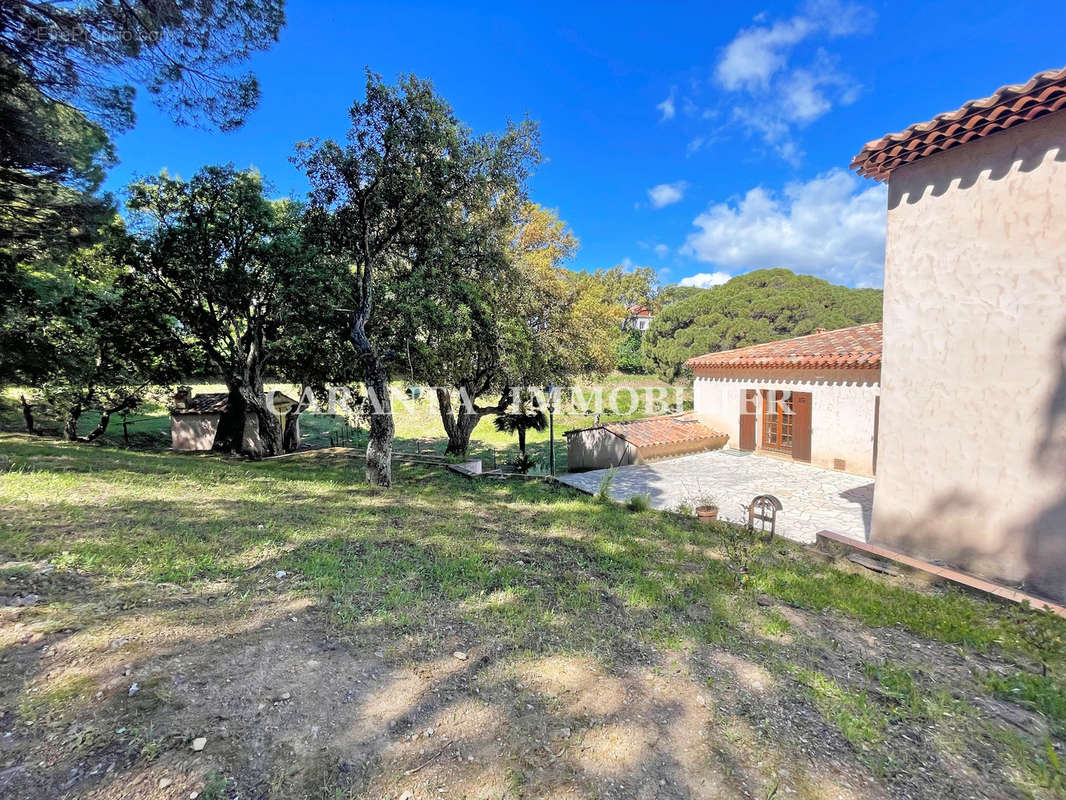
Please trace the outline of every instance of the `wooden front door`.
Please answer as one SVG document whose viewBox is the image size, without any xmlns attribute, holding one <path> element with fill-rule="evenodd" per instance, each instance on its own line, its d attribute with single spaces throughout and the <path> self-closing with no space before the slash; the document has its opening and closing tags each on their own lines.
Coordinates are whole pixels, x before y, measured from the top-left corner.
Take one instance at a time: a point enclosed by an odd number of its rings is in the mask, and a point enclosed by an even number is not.
<svg viewBox="0 0 1066 800">
<path fill-rule="evenodd" d="M 811 462 L 811 445 L 812 395 L 808 393 L 793 393 L 792 456 L 794 460 Z"/>
<path fill-rule="evenodd" d="M 763 449 L 791 456 L 794 460 L 811 461 L 811 394 L 772 390 L 763 390 L 762 423 L 762 436 L 761 445 Z"/>
<path fill-rule="evenodd" d="M 741 405 L 739 435 L 739 449 L 753 451 L 756 447 L 756 390 L 743 390 L 741 397 Z"/>
</svg>

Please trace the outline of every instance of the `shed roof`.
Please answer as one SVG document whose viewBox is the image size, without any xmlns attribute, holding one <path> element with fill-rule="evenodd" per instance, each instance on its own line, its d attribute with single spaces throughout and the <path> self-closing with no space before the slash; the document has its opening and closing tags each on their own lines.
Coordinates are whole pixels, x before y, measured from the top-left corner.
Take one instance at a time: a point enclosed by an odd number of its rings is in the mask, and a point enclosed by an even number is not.
<svg viewBox="0 0 1066 800">
<path fill-rule="evenodd" d="M 881 364 L 882 346 L 882 323 L 878 322 L 830 331 L 821 331 L 805 336 L 703 355 L 689 359 L 685 364 L 695 369 L 712 368 L 802 368 L 842 368 L 879 369 Z"/>
<path fill-rule="evenodd" d="M 587 428 L 567 431 L 565 435 L 569 436 L 589 430 L 605 430 L 637 447 L 643 447 L 706 439 L 722 438 L 727 435 L 707 426 L 691 413 L 671 415 L 605 423 Z"/>
<path fill-rule="evenodd" d="M 184 408 L 174 408 L 171 413 L 177 415 L 200 414 L 222 414 L 228 408 L 229 394 L 225 392 L 218 393 L 201 393 L 186 399 Z M 264 401 L 269 402 L 272 394 L 274 406 L 280 410 L 285 409 L 297 404 L 297 400 L 280 391 L 275 390 L 264 393 Z"/>
<path fill-rule="evenodd" d="M 1066 68 L 1039 72 L 1025 83 L 1003 86 L 988 97 L 969 101 L 957 110 L 940 114 L 929 121 L 913 124 L 901 132 L 888 134 L 865 145 L 852 161 L 851 167 L 864 176 L 880 181 L 886 180 L 893 169 L 937 152 L 949 149 L 1062 109 L 1066 108 Z"/>
</svg>

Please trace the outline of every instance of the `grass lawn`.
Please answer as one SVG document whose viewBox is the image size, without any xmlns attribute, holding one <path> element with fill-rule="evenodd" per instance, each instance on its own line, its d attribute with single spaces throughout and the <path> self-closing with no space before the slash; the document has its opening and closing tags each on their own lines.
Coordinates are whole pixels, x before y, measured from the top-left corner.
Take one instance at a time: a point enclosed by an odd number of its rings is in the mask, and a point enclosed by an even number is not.
<svg viewBox="0 0 1066 800">
<path fill-rule="evenodd" d="M 599 390 L 606 405 L 617 407 L 622 414 L 602 413 L 601 421 L 627 419 L 635 401 L 638 409 L 643 408 L 649 391 L 658 392 L 658 403 L 682 403 L 691 408 L 691 385 L 669 385 L 653 377 L 616 374 L 577 386 L 588 397 L 593 390 Z M 396 447 L 404 452 L 431 451 L 443 453 L 447 440 L 434 398 L 425 395 L 418 400 L 405 405 L 395 404 Z M 366 446 L 366 428 L 351 428 L 338 416 L 308 413 L 301 416 L 301 433 L 304 444 L 311 447 L 328 445 L 331 440 L 348 445 Z M 170 444 L 170 422 L 166 406 L 154 403 L 147 403 L 129 415 L 128 431 L 134 446 L 151 449 L 167 448 Z M 489 416 L 482 419 L 472 435 L 468 458 L 481 458 L 488 467 L 494 460 L 501 465 L 518 454 L 516 438 L 496 431 Z M 594 413 L 568 413 L 561 411 L 555 414 L 556 458 L 557 470 L 566 471 L 566 431 L 593 425 Z M 18 430 L 24 426 L 18 401 L 19 389 L 0 390 L 0 429 Z M 528 431 L 527 451 L 539 461 L 535 472 L 547 475 L 549 431 Z M 121 446 L 124 442 L 121 417 L 112 417 L 105 443 Z M 39 411 L 38 425 L 58 435 L 63 423 Z M 86 412 L 79 422 L 79 431 L 83 436 L 93 429 L 99 418 L 98 413 Z M 194 394 L 225 391 L 222 384 L 193 384 Z M 287 384 L 268 383 L 266 388 L 280 390 L 295 395 L 299 390 Z M 398 382 L 393 385 L 401 397 L 406 386 Z"/>
<path fill-rule="evenodd" d="M 1066 633 L 1061 619 L 1019 624 L 1017 610 L 912 579 L 881 576 L 775 541 L 739 586 L 723 557 L 727 530 L 653 511 L 635 513 L 546 482 L 473 482 L 436 468 L 396 465 L 396 487 L 386 494 L 362 486 L 358 464 L 330 450 L 265 462 L 87 446 L 0 432 L 0 797 L 9 798 L 489 798 L 863 798 L 1062 797 L 1066 783 L 1066 657 L 1046 652 L 1050 677 L 1041 677 L 1031 651 L 1032 628 L 1049 641 Z"/>
</svg>

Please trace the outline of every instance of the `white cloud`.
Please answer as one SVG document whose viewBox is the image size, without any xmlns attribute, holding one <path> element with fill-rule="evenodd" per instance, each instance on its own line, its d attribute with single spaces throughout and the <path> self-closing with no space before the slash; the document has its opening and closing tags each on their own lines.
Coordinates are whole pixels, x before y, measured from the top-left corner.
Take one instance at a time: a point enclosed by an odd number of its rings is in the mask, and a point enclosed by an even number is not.
<svg viewBox="0 0 1066 800">
<path fill-rule="evenodd" d="M 667 245 L 663 244 L 657 244 L 652 248 L 654 253 L 660 258 L 665 258 L 669 255 L 670 249 Z"/>
<path fill-rule="evenodd" d="M 675 90 L 671 89 L 670 94 L 660 103 L 656 105 L 656 109 L 661 113 L 660 122 L 664 122 L 674 118 L 676 114 L 675 97 Z"/>
<path fill-rule="evenodd" d="M 681 252 L 702 261 L 733 269 L 782 267 L 848 284 L 881 285 L 883 279 L 886 191 L 883 185 L 864 186 L 856 176 L 838 168 L 822 174 L 807 182 L 792 182 L 777 194 L 760 187 L 752 188 L 738 201 L 715 204 L 694 219 L 693 225 L 698 229 L 688 236 Z"/>
<path fill-rule="evenodd" d="M 730 280 L 732 276 L 725 272 L 717 271 L 712 273 L 700 273 L 684 278 L 679 282 L 681 286 L 690 287 L 709 288 L 723 284 Z"/>
<path fill-rule="evenodd" d="M 723 50 L 713 72 L 715 83 L 733 98 L 733 119 L 761 138 L 786 160 L 796 165 L 803 154 L 795 138 L 795 129 L 809 124 L 825 115 L 836 105 L 853 103 L 863 88 L 838 69 L 836 61 L 822 46 L 800 64 L 794 64 L 800 44 L 820 38 L 824 40 L 867 31 L 873 20 L 873 13 L 862 5 L 834 0 L 810 0 L 800 13 L 788 19 L 767 22 L 764 15 L 755 18 L 756 24 L 741 30 Z"/>
<path fill-rule="evenodd" d="M 679 181 L 672 183 L 665 183 L 657 185 L 646 191 L 653 208 L 659 209 L 678 202 L 682 199 L 687 188 L 687 182 L 683 181 Z"/>
<path fill-rule="evenodd" d="M 726 47 L 715 69 L 715 78 L 725 88 L 733 91 L 741 89 L 765 88 L 773 75 L 785 66 L 790 49 L 812 33 L 814 26 L 812 21 L 802 17 L 796 17 L 790 20 L 777 22 L 770 26 L 756 26 L 742 30 Z"/>
</svg>

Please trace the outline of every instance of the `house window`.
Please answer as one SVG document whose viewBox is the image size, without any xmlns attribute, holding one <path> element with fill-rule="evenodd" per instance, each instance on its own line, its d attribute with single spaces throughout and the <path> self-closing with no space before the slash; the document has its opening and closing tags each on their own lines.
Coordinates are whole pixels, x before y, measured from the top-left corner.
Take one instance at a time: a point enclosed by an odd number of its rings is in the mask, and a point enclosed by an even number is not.
<svg viewBox="0 0 1066 800">
<path fill-rule="evenodd" d="M 769 450 L 791 454 L 793 445 L 794 397 L 791 392 L 781 392 L 773 390 L 763 390 L 763 426 L 762 447 Z"/>
</svg>

